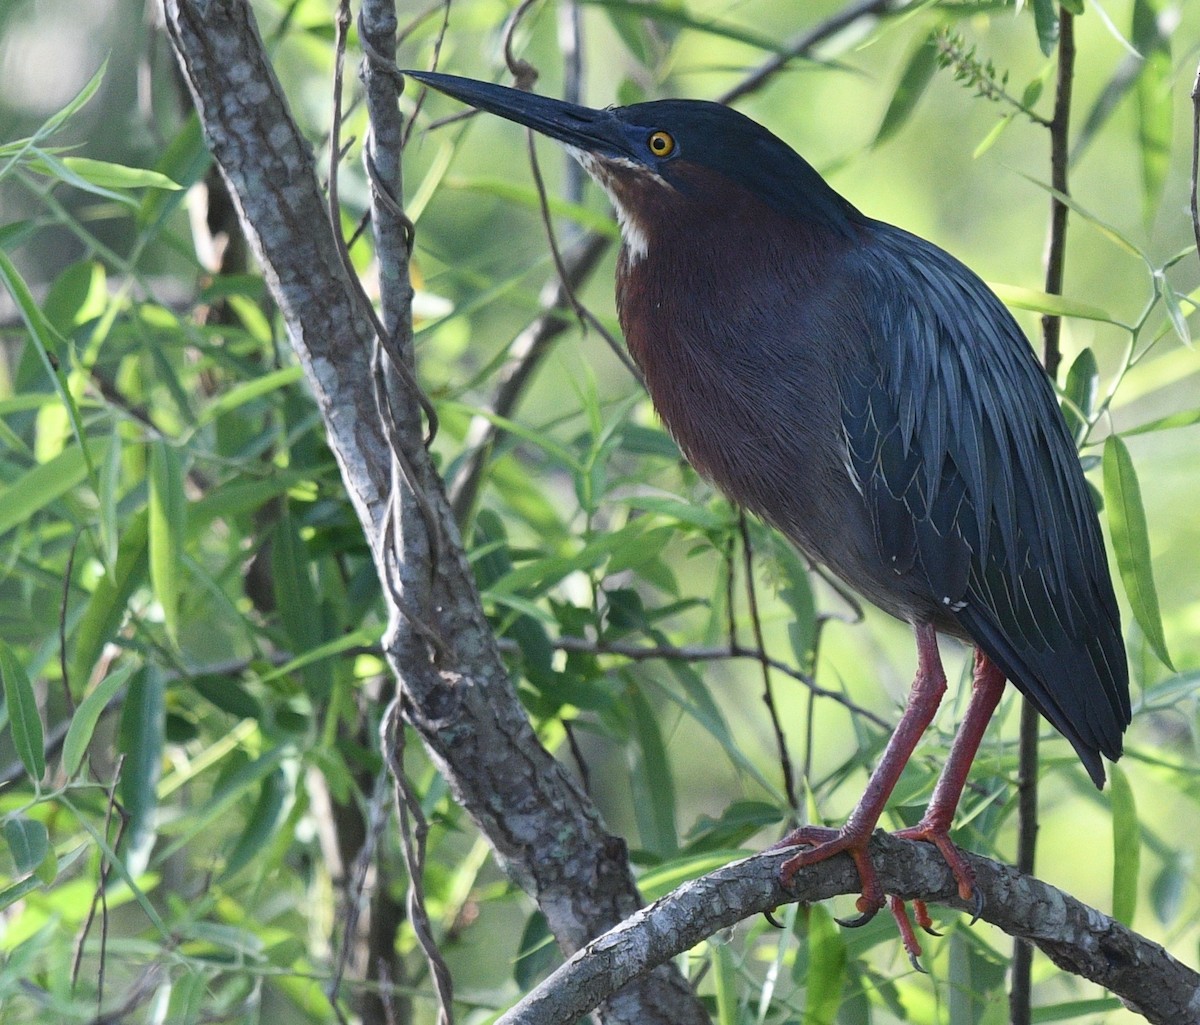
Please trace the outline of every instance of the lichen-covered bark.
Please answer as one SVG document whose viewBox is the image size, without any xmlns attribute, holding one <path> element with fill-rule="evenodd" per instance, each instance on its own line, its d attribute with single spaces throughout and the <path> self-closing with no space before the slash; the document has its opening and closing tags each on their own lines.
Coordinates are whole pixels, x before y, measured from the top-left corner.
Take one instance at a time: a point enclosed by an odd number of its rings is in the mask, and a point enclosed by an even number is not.
<svg viewBox="0 0 1200 1025">
<path fill-rule="evenodd" d="M 779 884 L 779 866 L 789 852 L 783 850 L 731 864 L 656 901 L 577 954 L 498 1021 L 497 1025 L 554 1025 L 575 1020 L 630 977 L 663 962 L 750 915 L 773 909 L 789 901 L 811 902 L 858 890 L 858 881 L 851 859 L 843 855 L 801 870 L 790 893 Z M 1062 968 L 1104 986 L 1155 1025 L 1177 1025 L 1200 1022 L 1200 976 L 1157 945 L 1048 884 L 990 860 L 968 854 L 984 899 L 982 920 L 1035 944 Z M 871 854 L 886 892 L 908 899 L 921 898 L 969 911 L 971 906 L 957 895 L 957 884 L 940 854 L 931 845 L 899 840 L 878 831 L 872 839 Z"/>
<path fill-rule="evenodd" d="M 436 658 L 407 615 L 394 607 L 387 655 L 404 689 L 404 711 L 454 791 L 490 842 L 509 875 L 538 902 L 562 948 L 569 954 L 634 911 L 640 903 L 621 841 L 607 833 L 595 808 L 538 742 L 498 655 L 443 489 L 424 450 L 413 401 L 391 425 L 438 535 L 436 568 L 430 565 L 429 519 L 408 486 L 398 486 L 400 529 L 387 530 L 393 475 L 387 436 L 377 416 L 371 367 L 374 325 L 339 257 L 310 151 L 290 114 L 245 0 L 163 0 L 166 26 L 201 119 L 210 148 L 230 188 L 246 233 L 286 322 L 326 423 L 328 438 L 382 575 L 395 568 L 405 609 L 442 639 L 445 652 Z M 605 1021 L 685 1025 L 708 1020 L 681 976 L 667 967 L 627 989 L 601 1011 Z M 404 322 L 394 309 L 387 319 Z"/>
</svg>

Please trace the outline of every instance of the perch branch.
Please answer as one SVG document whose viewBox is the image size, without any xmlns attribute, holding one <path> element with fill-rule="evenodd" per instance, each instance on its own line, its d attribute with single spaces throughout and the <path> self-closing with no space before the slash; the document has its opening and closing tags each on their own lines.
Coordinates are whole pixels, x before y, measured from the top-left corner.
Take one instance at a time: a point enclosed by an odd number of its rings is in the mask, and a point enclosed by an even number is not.
<svg viewBox="0 0 1200 1025">
<path fill-rule="evenodd" d="M 619 985 L 744 919 L 792 901 L 811 903 L 862 889 L 851 859 L 844 854 L 802 869 L 791 892 L 779 885 L 779 865 L 792 852 L 784 849 L 738 861 L 683 886 L 641 910 L 576 954 L 499 1019 L 496 1025 L 552 1025 L 575 1020 Z M 992 860 L 967 854 L 985 903 L 982 920 L 1038 945 L 1059 967 L 1102 985 L 1155 1025 L 1171 1025 L 1200 1020 L 1200 975 L 1176 960 L 1159 946 L 1052 886 Z M 957 885 L 945 861 L 931 845 L 898 839 L 877 831 L 871 841 L 871 855 L 885 890 L 906 900 L 923 899 L 969 913 L 973 908 L 957 896 Z"/>
</svg>

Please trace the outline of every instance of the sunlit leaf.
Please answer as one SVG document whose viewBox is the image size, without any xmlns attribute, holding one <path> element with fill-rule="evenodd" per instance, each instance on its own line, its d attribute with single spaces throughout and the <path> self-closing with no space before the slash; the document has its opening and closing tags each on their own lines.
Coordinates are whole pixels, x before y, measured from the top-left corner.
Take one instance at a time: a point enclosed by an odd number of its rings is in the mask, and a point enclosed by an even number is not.
<svg viewBox="0 0 1200 1025">
<path fill-rule="evenodd" d="M 1118 765 L 1112 765 L 1109 770 L 1111 787 L 1110 797 L 1112 812 L 1113 850 L 1113 881 L 1112 916 L 1127 926 L 1131 925 L 1136 910 L 1141 842 L 1141 832 L 1133 793 L 1126 775 Z"/>
<path fill-rule="evenodd" d="M 73 776 L 80 767 L 100 716 L 113 698 L 130 677 L 136 666 L 131 663 L 115 670 L 104 678 L 80 703 L 73 714 L 62 749 L 62 768 L 66 775 Z"/>
<path fill-rule="evenodd" d="M 709 949 L 711 950 L 717 1013 L 716 1017 L 717 1025 L 740 1025 L 738 989 L 738 974 L 732 951 L 728 943 L 715 938 L 709 940 Z"/>
<path fill-rule="evenodd" d="M 113 638 L 125 617 L 130 597 L 146 578 L 148 570 L 147 513 L 143 510 L 132 517 L 119 542 L 117 559 L 112 572 L 106 572 L 97 581 L 72 638 L 70 673 L 72 682 L 79 681 L 80 688 L 88 680 L 106 644 Z"/>
<path fill-rule="evenodd" d="M 1173 120 L 1172 85 L 1174 74 L 1168 40 L 1159 33 L 1157 4 L 1149 0 L 1135 0 L 1133 14 L 1133 40 L 1144 61 L 1136 82 L 1138 149 L 1141 165 L 1143 203 L 1146 221 L 1150 223 L 1161 198 L 1170 164 Z"/>
<path fill-rule="evenodd" d="M 177 639 L 183 579 L 183 548 L 186 525 L 186 499 L 184 494 L 183 473 L 178 452 L 162 439 L 151 442 L 149 468 L 149 532 L 150 578 L 163 613 L 165 627 L 172 637 Z"/>
<path fill-rule="evenodd" d="M 37 513 L 82 483 L 86 477 L 87 467 L 83 451 L 78 446 L 70 446 L 46 462 L 33 466 L 0 491 L 0 534 L 26 523 Z"/>
<path fill-rule="evenodd" d="M 808 956 L 805 980 L 806 994 L 802 1025 L 834 1025 L 841 1000 L 847 961 L 845 940 L 829 912 L 821 905 L 812 905 L 807 910 L 807 930 Z"/>
<path fill-rule="evenodd" d="M 1106 440 L 1103 459 L 1103 476 L 1107 514 L 1119 568 L 1126 594 L 1138 623 L 1155 653 L 1164 664 L 1174 669 L 1166 645 L 1151 564 L 1148 530 L 1137 475 L 1127 447 L 1119 436 L 1113 435 Z"/>
<path fill-rule="evenodd" d="M 1092 304 L 1031 288 L 1001 283 L 989 282 L 988 285 L 1005 304 L 1015 308 L 1031 310 L 1037 313 L 1113 323 L 1113 319 L 1107 311 Z"/>
</svg>

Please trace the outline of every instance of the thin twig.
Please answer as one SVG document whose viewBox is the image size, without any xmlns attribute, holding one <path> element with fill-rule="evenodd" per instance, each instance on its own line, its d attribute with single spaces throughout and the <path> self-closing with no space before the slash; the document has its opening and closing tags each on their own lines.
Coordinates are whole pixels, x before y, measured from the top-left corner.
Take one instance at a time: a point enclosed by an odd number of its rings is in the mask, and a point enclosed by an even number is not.
<svg viewBox="0 0 1200 1025">
<path fill-rule="evenodd" d="M 745 510 L 739 507 L 738 514 L 738 524 L 742 545 L 746 592 L 754 637 L 763 679 L 763 701 L 767 708 L 777 746 L 785 794 L 788 804 L 790 817 L 794 818 L 798 805 L 793 768 L 788 751 L 787 742 L 774 697 L 771 675 L 771 667 L 766 648 L 757 598 L 753 562 L 753 550 Z M 732 635 L 730 639 L 731 646 L 736 642 Z"/>
<path fill-rule="evenodd" d="M 1018 822 L 1017 870 L 1025 874 L 1032 874 L 1035 862 L 1038 827 L 1038 753 L 1039 715 L 1027 697 L 1023 697 L 1020 721 L 1017 794 Z M 1064 8 L 1060 8 L 1057 81 L 1053 116 L 1050 122 L 1050 157 L 1052 186 L 1061 195 L 1069 195 L 1069 134 L 1075 55 L 1073 16 Z M 1014 949 L 1009 1007 L 1011 1025 L 1030 1025 L 1032 1012 L 1032 945 L 1025 939 L 1016 939 Z M 1055 195 L 1051 201 L 1050 223 L 1045 265 L 1045 291 L 1050 294 L 1061 294 L 1064 277 L 1068 207 Z M 1056 378 L 1061 361 L 1061 318 L 1048 315 L 1042 317 L 1043 363 L 1050 378 Z"/>
<path fill-rule="evenodd" d="M 1190 207 L 1194 237 L 1196 242 L 1198 255 L 1200 255 L 1200 200 L 1198 200 L 1198 176 L 1200 176 L 1200 67 L 1199 65 L 1191 93 L 1192 107 L 1192 158 L 1190 200 Z"/>
<path fill-rule="evenodd" d="M 405 730 L 400 711 L 400 699 L 398 695 L 387 708 L 381 728 L 382 748 L 394 781 L 395 802 L 402 834 L 412 840 L 402 845 L 409 878 L 408 909 L 410 923 L 425 955 L 439 1000 L 438 1025 L 453 1025 L 453 985 L 449 970 L 437 946 L 427 912 L 423 887 L 425 850 L 428 827 L 419 799 L 409 784 L 403 765 Z"/>
<path fill-rule="evenodd" d="M 760 662 L 764 660 L 771 668 L 802 684 L 817 696 L 833 700 L 854 714 L 888 731 L 894 729 L 894 724 L 854 702 L 841 693 L 819 686 L 810 675 L 774 657 L 766 656 L 759 650 L 739 645 L 715 648 L 665 645 L 646 646 L 618 643 L 599 644 L 580 637 L 563 636 L 550 641 L 552 648 L 567 652 L 619 656 L 635 661 L 658 660 L 675 660 L 693 662 L 751 659 Z M 498 642 L 502 651 L 516 650 L 516 645 L 502 638 Z"/>
<path fill-rule="evenodd" d="M 107 889 L 113 864 L 102 856 L 97 886 L 77 940 L 72 965 L 72 989 L 77 983 L 87 937 L 99 905 L 101 920 L 100 947 L 98 956 L 99 962 L 97 977 L 97 1011 L 99 1015 L 103 1002 L 109 922 L 107 898 Z M 109 841 L 109 850 L 118 850 L 128 819 L 124 811 L 116 799 L 116 792 L 124 760 L 124 753 L 117 758 L 111 783 L 108 788 L 104 832 L 105 839 Z M 109 839 L 114 813 L 118 818 L 116 834 Z"/>
<path fill-rule="evenodd" d="M 358 923 L 362 910 L 367 879 L 379 842 L 387 823 L 388 770 L 379 773 L 367 808 L 368 816 L 366 835 L 356 857 L 350 873 L 350 881 L 345 920 L 341 927 L 343 940 L 328 989 L 328 998 L 340 1020 L 343 1016 L 338 1003 L 338 996 L 358 928 Z"/>
<path fill-rule="evenodd" d="M 718 97 L 717 102 L 729 104 L 760 89 L 776 74 L 785 68 L 792 61 L 807 54 L 812 48 L 863 18 L 874 16 L 884 16 L 901 7 L 899 0 L 857 0 L 811 28 L 796 39 L 782 52 L 771 57 L 730 90 Z"/>
<path fill-rule="evenodd" d="M 590 232 L 564 260 L 564 276 L 548 282 L 541 295 L 542 314 L 518 335 L 511 346 L 509 358 L 499 372 L 499 383 L 489 411 L 502 419 L 510 417 L 552 344 L 571 324 L 565 313 L 570 306 L 573 290 L 583 283 L 595 268 L 610 245 L 608 237 Z M 469 425 L 464 446 L 470 451 L 458 473 L 448 487 L 448 494 L 457 521 L 461 526 L 469 519 L 489 456 L 506 432 L 487 416 L 479 415 Z"/>
</svg>

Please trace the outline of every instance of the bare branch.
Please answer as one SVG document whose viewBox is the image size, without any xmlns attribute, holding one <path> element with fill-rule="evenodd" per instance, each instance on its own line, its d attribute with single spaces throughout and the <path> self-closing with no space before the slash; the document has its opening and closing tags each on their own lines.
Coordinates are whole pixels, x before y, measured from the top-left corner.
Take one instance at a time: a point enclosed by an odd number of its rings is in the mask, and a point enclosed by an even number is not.
<svg viewBox="0 0 1200 1025">
<path fill-rule="evenodd" d="M 734 659 L 752 659 L 782 673 L 803 684 L 813 695 L 834 700 L 856 715 L 868 720 L 886 730 L 892 730 L 894 725 L 868 709 L 856 704 L 843 694 L 817 685 L 811 676 L 784 662 L 768 655 L 759 649 L 737 644 L 726 647 L 713 648 L 682 646 L 646 646 L 616 643 L 597 644 L 584 638 L 565 636 L 550 641 L 554 648 L 565 651 L 617 655 L 637 661 L 656 660 L 675 660 L 688 662 L 719 661 Z"/>
<path fill-rule="evenodd" d="M 1194 237 L 1196 242 L 1198 254 L 1200 254 L 1200 199 L 1198 199 L 1198 176 L 1200 176 L 1200 67 L 1198 67 L 1191 94 L 1193 113 L 1192 127 L 1193 131 L 1190 207 Z"/>
<path fill-rule="evenodd" d="M 899 8 L 902 4 L 897 0 L 856 0 L 805 32 L 790 44 L 785 51 L 770 58 L 733 88 L 717 98 L 717 102 L 729 104 L 760 89 L 774 76 L 794 60 L 805 55 L 817 45 L 863 18 L 884 16 Z"/>
<path fill-rule="evenodd" d="M 1018 772 L 1018 829 L 1017 870 L 1030 875 L 1034 871 L 1038 828 L 1039 741 L 1040 715 L 1028 698 L 1023 696 L 1019 733 Z M 1069 194 L 1070 120 L 1076 54 L 1072 14 L 1064 8 L 1060 8 L 1057 79 L 1054 110 L 1049 124 L 1051 177 L 1053 188 L 1063 195 Z M 1018 938 L 1014 944 L 1009 1006 L 1011 1025 L 1030 1025 L 1032 1017 L 1032 971 L 1033 949 L 1028 941 Z M 1065 269 L 1068 216 L 1068 207 L 1056 195 L 1051 198 L 1050 220 L 1045 261 L 1045 292 L 1061 295 Z M 1061 360 L 1061 318 L 1048 315 L 1042 317 L 1043 363 L 1049 376 L 1056 378 Z"/>
</svg>

